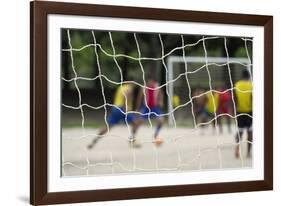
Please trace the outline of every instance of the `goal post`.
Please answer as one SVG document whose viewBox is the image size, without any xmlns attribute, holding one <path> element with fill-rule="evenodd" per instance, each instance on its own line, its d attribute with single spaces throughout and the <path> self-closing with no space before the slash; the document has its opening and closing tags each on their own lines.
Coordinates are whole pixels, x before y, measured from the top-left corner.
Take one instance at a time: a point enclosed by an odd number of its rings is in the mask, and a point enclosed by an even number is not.
<svg viewBox="0 0 281 206">
<path fill-rule="evenodd" d="M 227 66 L 227 64 L 234 64 L 238 66 L 246 68 L 250 73 L 251 75 L 251 63 L 249 59 L 250 58 L 241 58 L 233 57 L 229 58 L 225 57 L 207 57 L 207 58 L 203 56 L 170 56 L 167 58 L 168 78 L 168 84 L 167 84 L 170 97 L 173 98 L 174 95 L 176 95 L 174 85 L 177 78 L 179 78 L 179 75 L 188 75 L 188 74 L 197 72 L 197 70 L 200 70 L 206 68 L 206 65 L 221 66 Z M 174 125 L 173 117 L 172 115 L 175 108 L 174 107 L 173 102 L 172 100 L 168 98 L 167 100 L 168 110 L 168 123 L 169 127 Z M 196 69 L 190 69 L 190 64 L 203 64 L 203 66 L 195 68 Z M 176 68 L 175 64 L 183 64 L 176 69 L 182 70 L 179 72 L 175 72 Z M 236 73 L 240 71 L 238 70 L 233 72 Z M 189 81 L 187 77 L 186 81 Z M 252 79 L 252 74 L 251 77 Z"/>
</svg>

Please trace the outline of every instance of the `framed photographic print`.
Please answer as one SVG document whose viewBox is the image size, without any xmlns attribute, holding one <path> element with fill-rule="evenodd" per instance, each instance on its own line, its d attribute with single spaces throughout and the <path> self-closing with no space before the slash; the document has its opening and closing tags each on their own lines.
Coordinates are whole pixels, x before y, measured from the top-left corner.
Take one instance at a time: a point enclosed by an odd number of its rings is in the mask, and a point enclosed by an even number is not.
<svg viewBox="0 0 281 206">
<path fill-rule="evenodd" d="M 31 3 L 31 107 L 31 175 L 31 204 L 35 205 L 144 198 L 267 190 L 273 190 L 273 85 L 273 16 L 268 16 L 176 10 L 36 1 Z"/>
</svg>

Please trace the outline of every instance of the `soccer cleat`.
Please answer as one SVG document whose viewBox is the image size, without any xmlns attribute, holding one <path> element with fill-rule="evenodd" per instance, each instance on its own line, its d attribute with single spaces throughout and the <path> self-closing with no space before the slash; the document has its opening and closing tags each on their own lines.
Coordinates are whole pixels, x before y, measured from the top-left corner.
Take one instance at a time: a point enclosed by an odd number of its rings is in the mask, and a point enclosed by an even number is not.
<svg viewBox="0 0 281 206">
<path fill-rule="evenodd" d="M 129 142 L 129 146 L 133 148 L 140 148 L 141 146 L 141 145 L 137 140 L 136 142 L 136 138 L 133 136 L 129 136 L 128 140 Z"/>
<path fill-rule="evenodd" d="M 137 139 L 132 135 L 131 134 L 128 138 L 129 143 L 130 142 L 133 142 Z"/>
<path fill-rule="evenodd" d="M 153 142 L 156 146 L 160 146 L 163 142 L 163 141 L 160 137 L 156 137 Z"/>
</svg>

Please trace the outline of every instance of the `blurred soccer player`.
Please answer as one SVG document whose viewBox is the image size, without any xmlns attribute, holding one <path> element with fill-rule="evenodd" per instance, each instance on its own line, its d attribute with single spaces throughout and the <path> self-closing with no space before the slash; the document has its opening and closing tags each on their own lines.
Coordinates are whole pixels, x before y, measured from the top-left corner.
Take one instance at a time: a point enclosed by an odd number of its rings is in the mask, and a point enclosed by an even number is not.
<svg viewBox="0 0 281 206">
<path fill-rule="evenodd" d="M 162 113 L 161 107 L 163 107 L 163 94 L 161 90 L 162 89 L 157 89 L 158 85 L 158 83 L 155 78 L 150 77 L 148 80 L 147 84 L 147 88 L 141 88 L 137 99 L 137 103 L 136 105 L 137 111 L 140 111 L 141 115 L 142 121 L 145 119 L 152 118 L 156 119 L 157 123 L 154 135 L 154 142 L 156 145 L 160 145 L 162 143 L 162 139 L 158 136 L 161 128 L 164 122 L 164 117 L 160 116 L 163 112 Z"/>
<path fill-rule="evenodd" d="M 216 118 L 215 114 L 216 115 L 218 114 L 219 98 L 219 97 L 218 93 L 210 91 L 207 94 L 206 107 L 206 111 L 205 116 L 206 114 L 206 119 L 211 119 L 213 124 L 214 129 L 215 127 L 215 121 L 212 119 Z"/>
<path fill-rule="evenodd" d="M 218 111 L 219 100 L 219 96 L 218 93 L 209 91 L 207 92 L 202 89 L 198 89 L 194 92 L 193 96 L 197 96 L 194 100 L 194 107 L 197 120 L 198 124 L 203 123 L 205 123 L 209 120 L 215 118 L 215 113 L 219 112 Z M 213 122 L 213 126 L 215 126 L 215 121 L 211 121 Z M 201 127 L 204 127 L 206 125 L 202 124 L 201 125 Z"/>
<path fill-rule="evenodd" d="M 238 159 L 239 155 L 239 144 L 241 140 L 240 138 L 242 135 L 244 130 L 248 131 L 247 132 L 248 145 L 247 150 L 247 157 L 251 156 L 252 134 L 252 84 L 250 80 L 250 76 L 248 71 L 244 70 L 242 74 L 242 79 L 236 82 L 235 87 L 235 97 L 236 107 L 238 118 L 237 116 L 238 126 L 238 132 L 236 135 L 236 139 L 237 145 L 235 149 L 235 155 Z"/>
<path fill-rule="evenodd" d="M 221 134 L 222 132 L 222 118 L 225 118 L 226 122 L 227 122 L 228 132 L 231 133 L 231 117 L 227 115 L 227 114 L 231 115 L 232 114 L 231 101 L 231 92 L 226 90 L 226 86 L 222 86 L 218 88 L 218 91 L 222 93 L 219 93 L 219 101 L 218 110 L 218 114 L 225 114 L 224 116 L 221 116 L 217 119 L 220 131 Z"/>
<path fill-rule="evenodd" d="M 111 111 L 107 119 L 107 121 L 109 128 L 113 127 L 121 121 L 126 121 L 131 125 L 132 129 L 132 134 L 129 138 L 129 141 L 133 143 L 134 145 L 132 146 L 140 146 L 137 144 L 135 144 L 135 134 L 139 126 L 139 122 L 135 116 L 135 115 L 131 113 L 125 114 L 132 109 L 133 85 L 134 84 L 122 84 L 117 88 L 114 99 L 114 103 L 115 107 L 112 107 Z M 87 146 L 90 150 L 103 136 L 108 130 L 107 126 L 106 128 L 101 129 L 98 135 L 95 139 L 93 139 L 92 143 Z"/>
<path fill-rule="evenodd" d="M 197 125 L 198 124 L 203 123 L 207 121 L 206 116 L 206 108 L 205 108 L 207 97 L 206 99 L 206 95 L 202 94 L 206 91 L 204 89 L 198 88 L 199 89 L 195 89 L 195 91 L 193 93 L 194 100 L 193 101 L 194 111 L 196 118 Z"/>
</svg>

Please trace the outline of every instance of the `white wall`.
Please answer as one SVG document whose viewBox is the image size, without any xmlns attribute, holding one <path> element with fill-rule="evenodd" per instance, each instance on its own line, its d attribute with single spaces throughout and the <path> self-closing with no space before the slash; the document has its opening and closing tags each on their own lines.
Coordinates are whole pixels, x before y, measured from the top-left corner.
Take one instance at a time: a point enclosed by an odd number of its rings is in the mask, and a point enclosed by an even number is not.
<svg viewBox="0 0 281 206">
<path fill-rule="evenodd" d="M 0 163 L 1 167 L 0 172 L 0 186 L 1 192 L 0 205 L 27 205 L 29 190 L 29 1 L 25 0 L 6 0 L 1 2 L 1 7 L 0 58 L 0 91 L 1 95 L 0 107 L 1 129 L 0 136 L 1 140 L 0 149 Z M 159 1 L 147 0 L 87 0 L 90 2 L 102 4 L 113 4 L 120 5 L 141 6 L 210 11 L 232 12 L 274 15 L 274 105 L 275 103 L 274 113 L 280 115 L 281 96 L 278 88 L 281 88 L 281 49 L 280 45 L 281 33 L 281 15 L 280 6 L 276 0 L 195 0 L 163 0 Z M 87 205 L 135 205 L 135 206 L 148 204 L 167 205 L 221 205 L 236 205 L 252 204 L 256 206 L 269 204 L 278 206 L 277 202 L 281 200 L 281 183 L 280 179 L 281 169 L 281 139 L 280 141 L 281 131 L 278 116 L 275 115 L 274 134 L 274 165 L 275 180 L 274 183 L 274 192 L 258 192 L 214 195 L 170 198 L 139 200 L 122 201 L 95 203 L 84 204 Z"/>
</svg>

